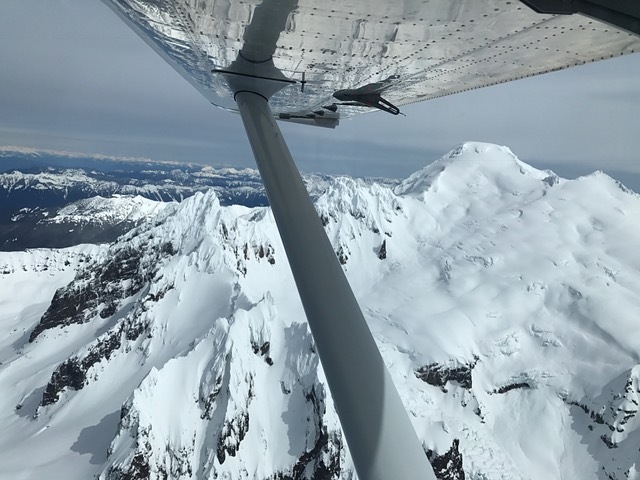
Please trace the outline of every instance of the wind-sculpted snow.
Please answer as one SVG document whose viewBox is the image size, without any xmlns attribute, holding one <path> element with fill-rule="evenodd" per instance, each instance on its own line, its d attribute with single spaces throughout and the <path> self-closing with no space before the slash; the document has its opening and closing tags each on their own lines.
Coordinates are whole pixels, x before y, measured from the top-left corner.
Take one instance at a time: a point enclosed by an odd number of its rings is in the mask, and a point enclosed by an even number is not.
<svg viewBox="0 0 640 480">
<path fill-rule="evenodd" d="M 439 479 L 636 478 L 640 469 L 640 316 L 640 225 L 640 198 L 601 173 L 569 181 L 527 166 L 504 147 L 469 142 L 392 188 L 344 178 L 329 181 L 316 206 Z M 352 465 L 270 209 L 222 205 L 212 190 L 170 205 L 110 245 L 81 250 L 42 250 L 28 254 L 0 253 L 0 339 L 0 427 L 0 478 L 203 479 L 354 479 Z"/>
</svg>

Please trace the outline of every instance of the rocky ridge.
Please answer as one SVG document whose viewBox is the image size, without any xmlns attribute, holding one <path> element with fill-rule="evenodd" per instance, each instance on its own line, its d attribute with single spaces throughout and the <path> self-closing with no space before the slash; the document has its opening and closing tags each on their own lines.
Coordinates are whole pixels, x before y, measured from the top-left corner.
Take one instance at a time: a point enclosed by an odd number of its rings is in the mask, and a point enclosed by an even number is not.
<svg viewBox="0 0 640 480">
<path fill-rule="evenodd" d="M 637 342 L 640 270 L 630 239 L 640 239 L 638 228 L 628 220 L 640 212 L 639 198 L 600 174 L 569 182 L 524 165 L 506 149 L 484 144 L 465 144 L 393 190 L 338 178 L 317 201 L 318 211 L 357 295 L 383 355 L 439 478 L 560 478 L 570 473 L 581 478 L 632 478 L 639 469 L 638 375 L 640 346 Z M 110 479 L 167 478 L 353 478 L 352 465 L 304 318 L 270 211 L 266 208 L 222 207 L 214 192 L 206 192 L 165 210 L 108 246 L 97 247 L 86 261 L 73 263 L 75 277 L 51 277 L 49 301 L 20 314 L 27 333 L 17 352 L 2 350 L 0 386 L 10 394 L 0 401 L 0 421 L 12 438 L 40 453 L 32 472 L 44 470 Z M 17 451 L 0 439 L 0 474 L 20 478 Z M 28 273 L 18 268 L 3 276 Z M 36 450 L 43 441 L 50 450 Z"/>
</svg>

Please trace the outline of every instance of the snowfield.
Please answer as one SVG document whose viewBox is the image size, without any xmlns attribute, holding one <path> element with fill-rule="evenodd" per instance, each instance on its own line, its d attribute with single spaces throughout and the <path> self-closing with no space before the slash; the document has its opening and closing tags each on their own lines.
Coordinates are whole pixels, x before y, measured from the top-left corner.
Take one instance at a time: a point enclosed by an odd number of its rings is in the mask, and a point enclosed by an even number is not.
<svg viewBox="0 0 640 480">
<path fill-rule="evenodd" d="M 440 478 L 486 480 L 511 479 L 640 479 L 640 222 L 640 197 L 601 172 L 569 181 L 525 165 L 505 147 L 467 142 L 393 188 L 342 177 L 329 182 L 315 204 L 410 416 Z M 0 479 L 215 479 L 356 478 L 270 209 L 221 205 L 213 190 L 165 207 L 111 245 L 0 254 Z"/>
<path fill-rule="evenodd" d="M 138 195 L 132 196 L 114 194 L 109 198 L 97 196 L 74 202 L 58 210 L 55 216 L 45 221 L 53 223 L 74 223 L 81 224 L 89 221 L 96 224 L 114 225 L 123 222 L 134 223 L 156 215 L 167 206 L 174 202 L 162 202 L 148 199 Z"/>
</svg>

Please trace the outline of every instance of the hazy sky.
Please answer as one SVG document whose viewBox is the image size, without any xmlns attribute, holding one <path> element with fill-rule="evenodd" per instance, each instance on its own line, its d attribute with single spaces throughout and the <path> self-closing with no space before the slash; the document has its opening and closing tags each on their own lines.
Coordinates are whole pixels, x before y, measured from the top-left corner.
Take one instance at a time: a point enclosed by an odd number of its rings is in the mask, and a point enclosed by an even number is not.
<svg viewBox="0 0 640 480">
<path fill-rule="evenodd" d="M 144 156 L 159 160 L 181 160 L 218 165 L 253 166 L 253 161 L 239 116 L 215 109 L 98 0 L 0 0 L 0 144 L 106 154 Z M 600 169 L 611 172 L 638 192 L 640 183 L 640 53 L 624 57 L 405 107 L 406 117 L 375 113 L 343 121 L 336 130 L 280 124 L 301 170 L 369 176 L 405 177 L 466 140 L 491 142 L 509 146 L 524 162 L 569 176 Z"/>
</svg>

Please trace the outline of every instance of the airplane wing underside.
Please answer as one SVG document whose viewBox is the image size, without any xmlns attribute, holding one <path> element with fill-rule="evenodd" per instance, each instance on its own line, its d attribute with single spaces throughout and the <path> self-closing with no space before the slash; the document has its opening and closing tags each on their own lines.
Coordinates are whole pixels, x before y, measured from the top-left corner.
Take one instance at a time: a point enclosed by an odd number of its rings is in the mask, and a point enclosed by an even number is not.
<svg viewBox="0 0 640 480">
<path fill-rule="evenodd" d="M 379 109 L 396 114 L 399 106 L 544 73 L 640 50 L 640 38 L 626 30 L 580 14 L 566 15 L 540 14 L 541 8 L 534 10 L 520 1 L 492 0 L 356 0 L 319 2 L 312 0 L 104 0 L 132 26 L 136 32 L 188 80 L 213 104 L 229 110 L 238 110 L 224 75 L 233 71 L 233 63 L 252 41 L 247 31 L 248 24 L 262 22 L 274 32 L 276 49 L 269 52 L 279 73 L 272 80 L 285 86 L 269 100 L 274 114 L 282 119 L 333 127 L 340 119 Z M 550 4 L 554 1 L 534 1 L 528 4 Z"/>
</svg>

